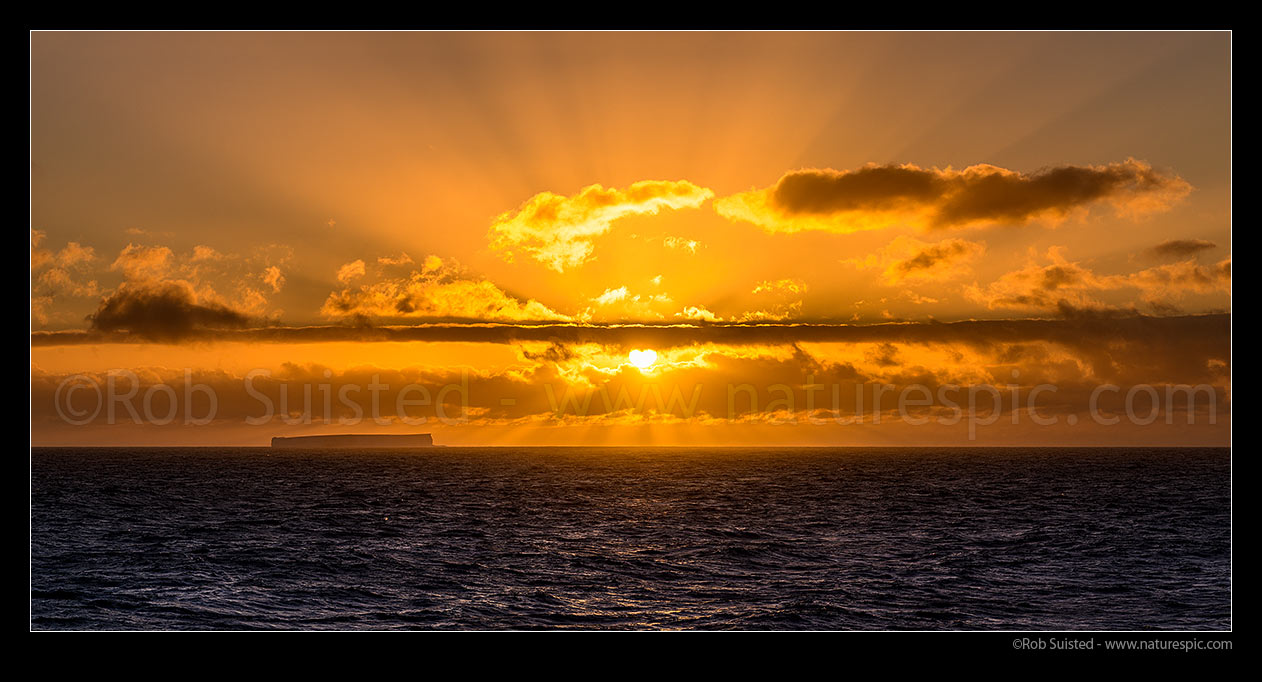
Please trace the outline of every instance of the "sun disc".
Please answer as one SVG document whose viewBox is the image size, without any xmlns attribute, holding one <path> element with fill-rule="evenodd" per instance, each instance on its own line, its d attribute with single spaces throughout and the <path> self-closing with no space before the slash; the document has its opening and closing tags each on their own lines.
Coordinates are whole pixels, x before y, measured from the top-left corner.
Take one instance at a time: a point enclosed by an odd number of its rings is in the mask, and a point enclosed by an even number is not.
<svg viewBox="0 0 1262 682">
<path fill-rule="evenodd" d="M 657 359 L 657 354 L 654 350 L 648 349 L 642 350 L 636 349 L 629 352 L 629 362 L 636 367 L 641 369 L 645 369 L 653 365 Z"/>
</svg>

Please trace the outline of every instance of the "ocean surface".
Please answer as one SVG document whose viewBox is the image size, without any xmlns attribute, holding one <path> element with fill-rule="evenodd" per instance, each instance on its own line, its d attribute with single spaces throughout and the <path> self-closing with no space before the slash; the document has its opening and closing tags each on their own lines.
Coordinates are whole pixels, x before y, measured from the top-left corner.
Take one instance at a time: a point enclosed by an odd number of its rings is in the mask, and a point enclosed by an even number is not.
<svg viewBox="0 0 1262 682">
<path fill-rule="evenodd" d="M 1230 629 L 1230 455 L 1227 449 L 887 449 L 445 448 L 408 452 L 275 452 L 264 449 L 36 449 L 31 460 L 31 628 L 36 629 L 925 629 Z"/>
</svg>

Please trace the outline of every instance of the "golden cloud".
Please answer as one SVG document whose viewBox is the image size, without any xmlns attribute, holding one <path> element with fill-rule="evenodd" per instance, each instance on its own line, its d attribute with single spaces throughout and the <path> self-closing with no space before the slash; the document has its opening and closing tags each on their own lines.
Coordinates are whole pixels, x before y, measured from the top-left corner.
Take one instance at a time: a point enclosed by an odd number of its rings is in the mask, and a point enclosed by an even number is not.
<svg viewBox="0 0 1262 682">
<path fill-rule="evenodd" d="M 717 322 L 721 320 L 718 316 L 704 306 L 685 306 L 682 311 L 675 313 L 675 317 L 679 317 L 683 319 L 706 322 Z"/>
<path fill-rule="evenodd" d="M 285 282 L 285 278 L 280 269 L 276 266 L 269 266 L 264 271 L 262 278 L 263 282 L 271 287 L 274 293 L 279 293 Z"/>
<path fill-rule="evenodd" d="M 39 248 L 46 236 L 42 230 L 31 229 L 31 319 L 33 324 L 42 325 L 48 324 L 54 317 L 63 318 L 67 316 L 53 312 L 56 297 L 91 297 L 99 294 L 98 281 L 91 278 L 89 268 L 97 258 L 93 247 L 86 247 L 77 242 L 68 242 L 61 250 L 55 251 Z"/>
<path fill-rule="evenodd" d="M 209 246 L 203 245 L 195 245 L 190 260 L 192 262 L 216 260 L 225 257 L 215 249 Z"/>
<path fill-rule="evenodd" d="M 757 294 L 767 293 L 800 295 L 806 292 L 809 287 L 803 280 L 795 278 L 783 278 L 775 281 L 769 280 L 764 280 L 756 284 L 750 293 Z"/>
<path fill-rule="evenodd" d="M 1145 301 L 1159 301 L 1172 298 L 1177 299 L 1188 293 L 1198 293 L 1202 294 L 1219 292 L 1231 293 L 1231 259 L 1227 258 L 1209 266 L 1202 266 L 1193 259 L 1153 267 L 1130 275 L 1128 279 L 1130 284 L 1140 289 Z"/>
<path fill-rule="evenodd" d="M 366 272 L 365 264 L 363 260 L 356 260 L 345 264 L 340 267 L 337 272 L 336 277 L 339 282 L 346 284 L 355 279 L 364 276 Z"/>
<path fill-rule="evenodd" d="M 589 300 L 592 304 L 575 315 L 575 320 L 584 323 L 622 321 L 634 320 L 639 321 L 653 321 L 666 319 L 664 312 L 674 306 L 674 301 L 669 294 L 662 292 L 652 294 L 631 292 L 627 285 L 616 288 L 608 288 L 601 294 Z"/>
<path fill-rule="evenodd" d="M 406 252 L 401 252 L 397 257 L 378 257 L 377 262 L 382 265 L 392 266 L 409 265 L 414 264 L 412 259 Z"/>
<path fill-rule="evenodd" d="M 135 281 L 160 279 L 166 276 L 172 267 L 173 255 L 172 250 L 164 246 L 153 247 L 133 244 L 129 244 L 120 253 L 111 266 L 110 270 L 121 272 L 126 279 Z"/>
<path fill-rule="evenodd" d="M 625 216 L 637 214 L 656 214 L 662 209 L 696 208 L 714 195 L 711 190 L 681 181 L 643 181 L 634 183 L 624 190 L 590 185 L 571 197 L 545 192 L 536 195 L 525 202 L 518 210 L 505 213 L 496 218 L 489 232 L 492 250 L 499 251 L 510 263 L 521 253 L 558 272 L 581 265 L 590 258 L 594 249 L 593 239 L 610 231 L 612 222 Z"/>
<path fill-rule="evenodd" d="M 628 297 L 628 289 L 625 285 L 616 289 L 611 288 L 606 290 L 600 295 L 591 300 L 599 306 L 606 306 L 625 299 Z"/>
<path fill-rule="evenodd" d="M 346 288 L 330 294 L 320 311 L 324 316 L 334 318 L 412 318 L 501 321 L 569 321 L 569 317 L 561 314 L 532 299 L 522 302 L 506 293 L 489 280 L 468 278 L 458 264 L 432 256 L 426 258 L 422 270 L 413 270 L 408 277 L 382 280 L 355 288 Z"/>
<path fill-rule="evenodd" d="M 751 291 L 751 293 L 765 299 L 772 299 L 766 307 L 733 316 L 733 322 L 762 322 L 781 321 L 800 316 L 804 303 L 802 298 L 810 288 L 805 281 L 795 278 L 783 278 L 778 280 L 764 280 L 757 283 Z"/>
<path fill-rule="evenodd" d="M 692 254 L 696 254 L 698 248 L 702 246 L 700 242 L 696 240 L 692 240 L 679 237 L 669 236 L 662 239 L 662 245 L 668 248 L 686 251 Z"/>
<path fill-rule="evenodd" d="M 1134 309 L 1134 305 L 1128 306 L 1109 305 L 1098 297 L 1104 292 L 1123 289 L 1138 289 L 1139 300 L 1158 310 L 1166 312 L 1177 310 L 1173 303 L 1188 294 L 1230 293 L 1231 263 L 1229 258 L 1211 266 L 1201 266 L 1194 258 L 1176 263 L 1161 265 L 1132 273 L 1113 275 L 1100 275 L 1076 262 L 1068 261 L 1059 247 L 1053 247 L 1046 252 L 1050 263 L 1042 264 L 1032 261 L 1022 268 L 1005 274 L 985 287 L 972 286 L 965 289 L 966 296 L 991 308 L 1021 309 L 1058 312 L 1070 315 L 1084 310 L 1102 312 Z"/>
<path fill-rule="evenodd" d="M 77 242 L 69 242 L 58 252 L 37 248 L 46 236 L 40 230 L 31 230 L 32 248 L 31 264 L 32 280 L 32 289 L 47 295 L 62 294 L 79 297 L 96 295 L 99 291 L 96 280 L 82 280 L 81 276 L 86 267 L 97 259 L 93 247 L 86 247 Z"/>
<path fill-rule="evenodd" d="M 42 272 L 35 281 L 32 288 L 39 288 L 55 294 L 63 294 L 71 296 L 82 297 L 96 296 L 99 292 L 96 280 L 91 280 L 84 282 L 78 281 L 64 268 L 51 268 Z"/>
</svg>

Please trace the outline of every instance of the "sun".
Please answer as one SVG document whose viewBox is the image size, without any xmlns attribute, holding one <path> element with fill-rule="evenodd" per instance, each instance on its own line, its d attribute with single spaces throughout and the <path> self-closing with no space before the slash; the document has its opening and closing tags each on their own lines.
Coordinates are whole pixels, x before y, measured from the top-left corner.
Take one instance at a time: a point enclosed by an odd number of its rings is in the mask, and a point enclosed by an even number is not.
<svg viewBox="0 0 1262 682">
<path fill-rule="evenodd" d="M 632 365 L 640 369 L 646 369 L 652 366 L 657 361 L 657 354 L 654 350 L 648 349 L 642 350 L 636 349 L 630 351 L 628 359 Z"/>
</svg>

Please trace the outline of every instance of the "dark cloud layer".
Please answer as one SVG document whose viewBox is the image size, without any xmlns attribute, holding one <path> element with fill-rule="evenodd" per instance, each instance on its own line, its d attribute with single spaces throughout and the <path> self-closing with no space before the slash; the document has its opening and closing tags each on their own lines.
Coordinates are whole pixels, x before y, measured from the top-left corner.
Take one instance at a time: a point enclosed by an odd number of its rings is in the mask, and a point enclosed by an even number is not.
<svg viewBox="0 0 1262 682">
<path fill-rule="evenodd" d="M 409 327 L 276 327 L 245 329 L 210 329 L 208 324 L 191 332 L 198 340 L 268 343 L 305 343 L 342 341 L 391 342 L 410 341 L 504 343 L 539 341 L 567 344 L 596 343 L 609 346 L 667 348 L 707 343 L 730 345 L 792 344 L 801 342 L 902 343 L 1013 343 L 1038 340 L 1085 346 L 1131 341 L 1158 340 L 1168 345 L 1188 342 L 1227 347 L 1230 331 L 1230 314 L 1213 314 L 1172 317 L 1124 317 L 1076 316 L 1070 319 L 1033 319 L 979 320 L 948 323 L 898 323 L 871 325 L 804 324 L 710 325 L 621 325 L 599 326 L 569 325 L 425 325 Z M 150 338 L 124 333 L 106 333 L 102 328 L 86 332 L 35 332 L 30 339 L 33 346 L 144 342 Z"/>
<path fill-rule="evenodd" d="M 1150 250 L 1151 255 L 1161 258 L 1185 258 L 1217 247 L 1216 243 L 1208 240 L 1198 239 L 1185 239 L 1183 240 L 1168 240 L 1157 245 Z"/>
<path fill-rule="evenodd" d="M 936 171 L 893 165 L 865 167 L 854 171 L 805 170 L 789 173 L 782 177 L 775 187 L 773 194 L 774 204 L 790 213 L 828 213 L 858 210 L 879 210 L 895 208 L 905 203 L 933 201 L 947 191 L 946 181 Z"/>
<path fill-rule="evenodd" d="M 242 313 L 217 303 L 199 303 L 196 295 L 189 285 L 182 282 L 169 281 L 148 283 L 140 285 L 125 284 L 101 302 L 96 312 L 89 317 L 92 331 L 108 333 L 125 332 L 127 338 L 135 337 L 146 340 L 174 340 L 185 339 L 207 330 L 248 328 L 253 321 Z"/>
<path fill-rule="evenodd" d="M 1057 218 L 1097 202 L 1108 202 L 1123 212 L 1140 212 L 1162 208 L 1187 194 L 1192 188 L 1179 177 L 1160 171 L 1145 163 L 1131 159 L 1123 162 L 1094 166 L 1064 165 L 1027 174 L 982 164 L 960 170 L 917 167 L 913 165 L 869 165 L 854 170 L 806 169 L 787 173 L 772 187 L 721 199 L 717 209 L 729 218 L 754 221 L 775 232 L 819 229 L 846 232 L 908 222 L 935 228 L 1002 222 L 1020 224 L 1041 217 Z M 851 216 L 837 223 L 810 223 L 809 218 Z"/>
<path fill-rule="evenodd" d="M 508 370 L 445 366 L 400 368 L 357 365 L 339 370 L 319 364 L 285 364 L 245 376 L 220 369 L 139 368 L 129 377 L 118 378 L 118 393 L 145 396 L 155 386 L 169 387 L 157 414 L 171 401 L 191 404 L 190 385 L 203 384 L 217 397 L 217 418 L 228 424 L 266 415 L 268 428 L 258 430 L 261 441 L 283 424 L 299 426 L 352 417 L 374 420 L 377 405 L 382 417 L 438 417 L 461 414 L 460 401 L 468 408 L 468 424 L 485 425 L 501 419 L 522 424 L 586 423 L 670 416 L 687 420 L 773 418 L 778 409 L 801 416 L 852 418 L 855 414 L 880 410 L 893 420 L 899 392 L 916 387 L 936 396 L 970 386 L 1011 387 L 1046 390 L 1038 406 L 1044 415 L 1085 414 L 1099 393 L 1104 414 L 1119 414 L 1131 387 L 1148 386 L 1166 398 L 1166 414 L 1213 413 L 1220 419 L 1219 434 L 1229 427 L 1230 402 L 1225 332 L 1213 329 L 1212 320 L 1167 320 L 1151 331 L 1166 333 L 1162 338 L 1117 339 L 1091 325 L 1057 325 L 1076 330 L 1078 353 L 1066 354 L 1060 343 L 1008 340 L 1007 334 L 993 334 L 983 347 L 950 346 L 951 361 L 915 343 L 883 340 L 851 353 L 828 344 L 794 346 L 791 353 L 743 352 L 720 348 L 708 349 L 704 363 L 683 363 L 649 377 L 626 365 L 615 371 L 584 364 L 571 349 L 552 345 L 529 356 L 534 361 Z M 32 369 L 32 424 L 57 424 L 58 388 L 71 376 Z M 939 399 L 931 405 L 912 406 L 911 416 L 946 416 L 955 408 Z M 406 411 L 400 401 L 410 385 L 424 386 L 427 400 Z M 978 414 L 990 415 L 995 397 L 981 401 Z M 108 385 L 107 372 L 91 375 L 97 385 Z M 1003 397 L 1003 413 L 1012 414 L 1013 398 Z M 1197 387 L 1198 398 L 1171 389 Z M 366 391 L 374 384 L 384 392 L 375 400 Z M 893 391 L 881 397 L 871 391 L 877 384 Z M 1115 385 L 1117 390 L 1097 392 L 1100 385 Z M 205 403 L 191 412 L 205 415 Z"/>
<path fill-rule="evenodd" d="M 1101 199 L 1150 195 L 1174 189 L 1183 181 L 1156 171 L 1149 166 L 1135 162 L 1093 167 L 1062 166 L 1027 175 L 1018 173 L 990 173 L 964 174 L 954 180 L 955 187 L 941 208 L 936 219 L 939 226 L 979 221 L 1004 220 L 1021 222 L 1045 212 L 1063 213 L 1069 210 Z"/>
</svg>

